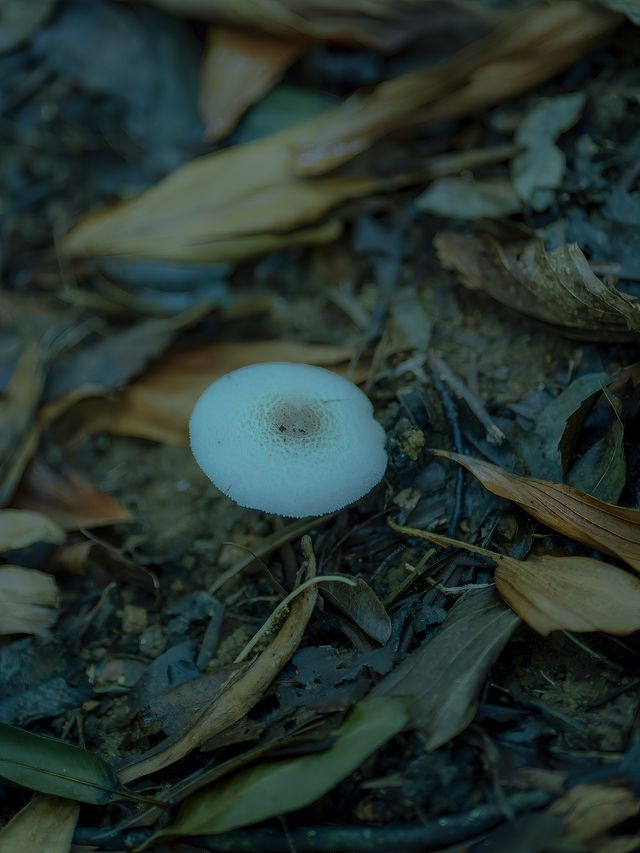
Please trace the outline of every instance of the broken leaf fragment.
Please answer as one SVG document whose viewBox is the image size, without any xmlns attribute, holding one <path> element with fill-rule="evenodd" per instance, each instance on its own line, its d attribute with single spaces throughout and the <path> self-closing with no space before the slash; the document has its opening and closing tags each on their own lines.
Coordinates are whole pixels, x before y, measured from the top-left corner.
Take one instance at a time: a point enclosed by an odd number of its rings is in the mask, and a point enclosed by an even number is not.
<svg viewBox="0 0 640 853">
<path fill-rule="evenodd" d="M 567 244 L 549 251 L 538 237 L 503 244 L 488 234 L 465 235 L 442 231 L 433 239 L 440 261 L 445 268 L 454 271 L 461 283 L 470 289 L 484 291 L 504 305 L 551 325 L 560 332 L 572 337 L 590 340 L 636 340 L 640 331 L 640 303 L 601 280 L 593 273 L 585 256 L 576 244 Z"/>
</svg>

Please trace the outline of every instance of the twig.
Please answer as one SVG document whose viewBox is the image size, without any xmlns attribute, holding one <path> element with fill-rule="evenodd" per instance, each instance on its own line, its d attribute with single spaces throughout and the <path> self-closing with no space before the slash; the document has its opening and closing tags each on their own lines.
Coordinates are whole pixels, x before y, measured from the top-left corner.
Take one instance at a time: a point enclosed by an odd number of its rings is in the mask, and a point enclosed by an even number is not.
<svg viewBox="0 0 640 853">
<path fill-rule="evenodd" d="M 487 441 L 491 444 L 498 446 L 502 444 L 506 437 L 503 432 L 487 413 L 483 403 L 451 369 L 438 353 L 431 351 L 429 358 L 431 368 L 451 389 L 456 396 L 465 401 L 477 419 L 485 428 L 487 435 Z"/>
</svg>

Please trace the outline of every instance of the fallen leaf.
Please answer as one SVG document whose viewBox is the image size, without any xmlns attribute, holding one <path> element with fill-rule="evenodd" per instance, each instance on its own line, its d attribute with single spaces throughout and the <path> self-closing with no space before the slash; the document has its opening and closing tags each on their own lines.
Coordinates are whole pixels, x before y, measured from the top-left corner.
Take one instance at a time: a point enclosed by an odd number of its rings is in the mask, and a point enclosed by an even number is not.
<svg viewBox="0 0 640 853">
<path fill-rule="evenodd" d="M 635 25 L 640 25 L 640 7 L 637 0 L 599 0 L 602 4 L 617 12 L 625 14 Z"/>
<path fill-rule="evenodd" d="M 128 511 L 108 495 L 96 489 L 91 482 L 77 471 L 68 468 L 57 472 L 42 460 L 36 457 L 28 467 L 13 501 L 13 505 L 23 511 L 31 510 L 39 513 L 66 530 L 90 529 L 130 520 L 131 516 Z"/>
<path fill-rule="evenodd" d="M 0 511 L 0 552 L 24 548 L 39 542 L 49 542 L 55 544 L 61 544 L 65 538 L 64 530 L 56 523 L 41 513 L 25 509 L 8 509 Z"/>
<path fill-rule="evenodd" d="M 299 174 L 320 174 L 338 166 L 370 147 L 378 139 L 401 128 L 423 125 L 427 122 L 456 118 L 483 111 L 525 92 L 553 77 L 570 66 L 591 49 L 596 41 L 612 31 L 621 21 L 620 17 L 602 8 L 590 7 L 574 0 L 562 0 L 509 14 L 489 35 L 457 53 L 440 66 L 411 72 L 380 84 L 369 94 L 355 96 L 296 141 L 295 166 Z"/>
<path fill-rule="evenodd" d="M 497 554 L 495 578 L 496 588 L 503 599 L 522 619 L 540 634 L 546 635 L 555 630 L 582 632 L 602 631 L 614 635 L 624 636 L 640 629 L 640 581 L 630 573 L 604 562 L 584 557 L 559 557 L 530 555 L 525 561 L 519 561 Z"/>
<path fill-rule="evenodd" d="M 301 56 L 306 46 L 305 41 L 249 32 L 220 26 L 210 29 L 201 73 L 200 112 L 204 122 L 207 141 L 214 142 L 229 134 L 247 109 L 269 91 L 281 78 L 289 66 Z"/>
<path fill-rule="evenodd" d="M 637 795 L 627 788 L 619 785 L 595 784 L 578 785 L 571 788 L 550 806 L 548 813 L 562 817 L 569 835 L 574 840 L 585 842 L 598 836 L 605 831 L 640 813 L 640 801 Z"/>
<path fill-rule="evenodd" d="M 350 586 L 345 584 L 327 582 L 322 585 L 322 595 L 326 600 L 340 611 L 345 614 L 369 636 L 383 646 L 387 642 L 392 632 L 392 625 L 391 620 L 383 604 L 371 587 L 361 578 L 354 578 L 356 586 Z"/>
<path fill-rule="evenodd" d="M 203 345 L 195 347 L 170 351 L 163 360 L 125 390 L 117 402 L 111 401 L 100 409 L 99 427 L 113 433 L 150 439 L 172 445 L 186 443 L 188 419 L 197 399 L 212 382 L 229 372 L 246 365 L 260 362 L 281 361 L 313 364 L 328 367 L 344 364 L 352 355 L 352 349 L 347 347 L 313 345 L 282 341 L 254 341 Z"/>
<path fill-rule="evenodd" d="M 513 611 L 500 601 L 493 588 L 466 592 L 450 610 L 444 623 L 426 644 L 412 653 L 375 688 L 372 695 L 413 696 L 413 702 L 410 707 L 411 725 L 422 730 L 426 738 L 426 749 L 433 750 L 446 743 L 466 728 L 474 716 L 479 695 L 489 670 L 520 623 L 520 619 Z M 409 530 L 392 525 L 393 528 L 402 532 Z"/>
<path fill-rule="evenodd" d="M 151 838 L 147 844 L 184 835 L 195 836 L 222 833 L 311 805 L 358 768 L 363 761 L 403 728 L 408 721 L 407 698 L 380 696 L 356 705 L 335 733 L 335 741 L 327 750 L 289 759 L 267 761 L 246 769 L 194 795 L 185 802 L 174 824 Z"/>
<path fill-rule="evenodd" d="M 561 333 L 587 340 L 637 340 L 640 329 L 640 304 L 632 297 L 603 282 L 593 273 L 585 256 L 576 244 L 567 244 L 548 252 L 542 240 L 535 238 L 517 241 L 504 245 L 490 235 L 469 235 L 441 232 L 433 239 L 440 261 L 445 268 L 455 271 L 462 284 L 473 290 L 482 290 L 504 305 L 549 324 Z"/>
<path fill-rule="evenodd" d="M 512 160 L 511 169 L 513 187 L 520 198 L 536 211 L 543 211 L 553 203 L 556 189 L 561 185 L 565 169 L 565 155 L 555 143 L 557 138 L 577 122 L 586 103 L 586 93 L 576 92 L 539 100 L 522 120 L 516 132 L 514 142 L 523 149 Z"/>
<path fill-rule="evenodd" d="M 522 202 L 509 180 L 505 178 L 476 179 L 460 177 L 438 179 L 422 194 L 415 200 L 416 209 L 438 216 L 472 220 L 483 218 L 498 218 L 518 212 L 522 207 Z"/>
<path fill-rule="evenodd" d="M 40 571 L 11 565 L 0 566 L 0 635 L 16 634 L 16 633 L 46 636 L 58 617 L 59 595 L 55 579 L 50 575 Z"/>
<path fill-rule="evenodd" d="M 28 851 L 28 853 L 69 853 L 79 814 L 80 807 L 76 802 L 52 796 L 37 795 L 12 818 L 0 831 L 0 853 L 11 853 L 15 851 Z"/>
<path fill-rule="evenodd" d="M 397 50 L 437 26 L 439 21 L 462 23 L 487 20 L 490 13 L 454 1 L 443 3 L 426 0 L 348 0 L 338 3 L 333 0 L 243 0 L 242 4 L 226 0 L 149 0 L 175 15 L 197 18 L 208 21 L 223 21 L 244 30 L 260 29 L 285 38 L 305 36 L 312 39 L 353 43 L 384 51 Z"/>
<path fill-rule="evenodd" d="M 489 463 L 456 453 L 434 450 L 433 454 L 459 463 L 472 473 L 492 493 L 517 503 L 535 518 L 560 533 L 605 553 L 615 556 L 629 564 L 633 568 L 640 572 L 640 510 L 626 508 L 599 500 L 570 486 L 516 475 Z"/>
<path fill-rule="evenodd" d="M 27 15 L 22 0 L 1 0 L 0 5 L 0 53 L 12 50 L 30 39 L 33 34 L 37 32 L 52 13 L 59 0 L 30 0 Z"/>
<path fill-rule="evenodd" d="M 155 772 L 177 761 L 240 719 L 257 703 L 281 669 L 294 653 L 301 641 L 317 600 L 317 585 L 313 584 L 308 587 L 293 600 L 286 620 L 276 636 L 248 667 L 235 677 L 204 710 L 191 727 L 177 737 L 167 739 L 138 759 L 123 766 L 119 772 L 121 782 L 126 783 Z M 313 552 L 309 550 L 306 556 L 306 571 L 308 579 L 315 578 L 316 568 Z"/>
<path fill-rule="evenodd" d="M 111 767 L 97 754 L 57 739 L 35 734 L 0 722 L 0 777 L 5 783 L 90 804 L 103 804 L 126 798 L 142 802 L 149 801 L 123 788 Z"/>
</svg>

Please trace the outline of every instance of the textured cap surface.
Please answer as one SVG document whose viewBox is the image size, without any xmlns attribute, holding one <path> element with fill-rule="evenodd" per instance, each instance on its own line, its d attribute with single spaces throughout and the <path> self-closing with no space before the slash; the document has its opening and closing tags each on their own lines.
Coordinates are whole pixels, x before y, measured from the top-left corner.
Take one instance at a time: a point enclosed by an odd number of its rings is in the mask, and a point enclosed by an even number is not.
<svg viewBox="0 0 640 853">
<path fill-rule="evenodd" d="M 200 467 L 220 490 L 240 505 L 290 517 L 319 515 L 339 509 L 364 496 L 383 476 L 387 462 L 384 431 L 373 417 L 373 408 L 368 398 L 355 384 L 325 369 L 304 364 L 266 363 L 248 366 L 232 372 L 213 383 L 198 400 L 191 416 L 190 427 L 191 448 Z"/>
</svg>

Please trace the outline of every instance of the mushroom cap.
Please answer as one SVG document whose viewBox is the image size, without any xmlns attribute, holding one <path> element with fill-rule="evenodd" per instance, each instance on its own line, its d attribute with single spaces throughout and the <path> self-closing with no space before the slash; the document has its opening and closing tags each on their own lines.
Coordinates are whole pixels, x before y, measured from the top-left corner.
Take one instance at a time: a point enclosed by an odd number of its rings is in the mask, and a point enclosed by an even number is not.
<svg viewBox="0 0 640 853">
<path fill-rule="evenodd" d="M 372 403 L 355 384 L 326 369 L 304 364 L 278 363 L 256 364 L 238 369 L 216 380 L 197 401 L 190 420 L 191 449 L 201 469 L 223 493 L 242 506 L 290 517 L 320 515 L 340 509 L 367 494 L 382 478 L 387 464 L 384 430 L 374 418 Z"/>
</svg>

